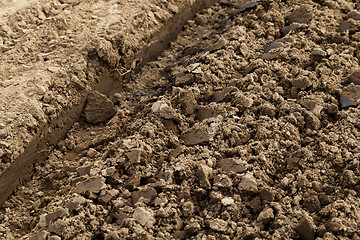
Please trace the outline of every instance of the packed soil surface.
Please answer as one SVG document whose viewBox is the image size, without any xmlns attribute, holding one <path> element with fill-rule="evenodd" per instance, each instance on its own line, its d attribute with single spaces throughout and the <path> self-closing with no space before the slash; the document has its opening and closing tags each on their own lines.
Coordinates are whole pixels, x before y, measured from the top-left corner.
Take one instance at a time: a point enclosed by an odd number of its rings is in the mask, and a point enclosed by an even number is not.
<svg viewBox="0 0 360 240">
<path fill-rule="evenodd" d="M 81 118 L 45 161 L 36 163 L 31 179 L 18 188 L 0 210 L 0 239 L 303 239 L 360 239 L 359 163 L 360 159 L 360 66 L 360 4 L 349 0 L 327 0 L 311 1 L 293 0 L 251 1 L 244 5 L 237 0 L 223 0 L 218 4 L 197 14 L 193 20 L 188 21 L 175 41 L 156 59 L 128 71 L 112 71 L 113 65 L 95 57 L 89 64 L 88 75 L 97 78 L 109 77 L 117 83 L 106 92 L 91 91 Z"/>
</svg>

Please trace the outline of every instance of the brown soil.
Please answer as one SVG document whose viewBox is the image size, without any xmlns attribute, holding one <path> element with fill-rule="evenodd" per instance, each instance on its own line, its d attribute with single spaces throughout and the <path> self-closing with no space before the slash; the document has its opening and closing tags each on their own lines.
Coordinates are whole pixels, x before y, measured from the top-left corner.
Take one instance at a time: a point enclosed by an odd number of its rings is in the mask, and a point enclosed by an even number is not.
<svg viewBox="0 0 360 240">
<path fill-rule="evenodd" d="M 252 1 L 244 5 L 234 0 L 225 0 L 197 14 L 193 20 L 188 21 L 175 41 L 157 59 L 127 71 L 116 67 L 119 60 L 116 52 L 90 52 L 87 70 L 87 80 L 91 75 L 93 83 L 106 78 L 110 84 L 90 93 L 81 118 L 50 153 L 47 159 L 35 165 L 31 180 L 25 183 L 10 197 L 1 210 L 0 238 L 11 239 L 257 239 L 360 239 L 360 207 L 359 189 L 360 131 L 359 39 L 360 17 L 360 5 L 349 0 L 305 1 Z"/>
</svg>

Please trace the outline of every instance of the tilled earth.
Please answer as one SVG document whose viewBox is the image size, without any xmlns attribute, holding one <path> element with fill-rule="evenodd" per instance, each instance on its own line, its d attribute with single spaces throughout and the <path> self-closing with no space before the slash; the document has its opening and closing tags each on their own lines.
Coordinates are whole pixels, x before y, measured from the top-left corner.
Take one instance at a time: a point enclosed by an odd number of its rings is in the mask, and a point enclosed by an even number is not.
<svg viewBox="0 0 360 240">
<path fill-rule="evenodd" d="M 110 97 L 95 91 L 90 93 L 81 121 L 75 124 L 65 140 L 60 142 L 45 162 L 35 164 L 33 178 L 19 188 L 1 209 L 0 239 L 256 239 L 360 239 L 360 207 L 359 189 L 360 131 L 360 96 L 359 49 L 360 5 L 350 1 L 339 0 L 317 1 L 253 1 L 240 8 L 237 1 L 225 0 L 187 22 L 182 33 L 159 58 L 130 73 Z M 94 66 L 94 72 L 105 66 Z"/>
</svg>

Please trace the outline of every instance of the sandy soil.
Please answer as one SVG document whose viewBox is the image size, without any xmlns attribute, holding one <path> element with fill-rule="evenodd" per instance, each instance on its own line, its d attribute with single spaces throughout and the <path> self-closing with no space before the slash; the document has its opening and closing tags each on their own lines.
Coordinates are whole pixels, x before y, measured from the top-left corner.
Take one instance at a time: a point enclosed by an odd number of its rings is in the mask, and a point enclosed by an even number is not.
<svg viewBox="0 0 360 240">
<path fill-rule="evenodd" d="M 0 237 L 7 239 L 338 239 L 360 239 L 360 207 L 359 189 L 360 131 L 360 85 L 359 49 L 360 5 L 354 2 L 341 0 L 313 1 L 252 1 L 244 6 L 237 1 L 225 0 L 198 14 L 188 22 L 176 40 L 157 59 L 130 71 L 115 71 L 110 59 L 116 59 L 116 53 L 104 50 L 105 62 L 99 56 L 90 61 L 87 75 L 97 79 L 107 77 L 118 83 L 105 91 L 93 91 L 89 96 L 81 119 L 51 153 L 47 160 L 35 165 L 32 179 L 19 188 L 1 209 Z"/>
</svg>

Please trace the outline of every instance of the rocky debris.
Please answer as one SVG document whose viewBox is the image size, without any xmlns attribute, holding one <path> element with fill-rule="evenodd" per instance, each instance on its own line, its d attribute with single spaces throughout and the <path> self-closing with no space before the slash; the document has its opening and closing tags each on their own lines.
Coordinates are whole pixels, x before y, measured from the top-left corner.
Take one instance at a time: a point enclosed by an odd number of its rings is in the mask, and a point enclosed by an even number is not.
<svg viewBox="0 0 360 240">
<path fill-rule="evenodd" d="M 84 114 L 87 121 L 94 124 L 106 122 L 115 115 L 116 111 L 113 102 L 106 96 L 96 91 L 91 91 L 88 96 L 86 105 L 84 109 Z"/>
<path fill-rule="evenodd" d="M 44 231 L 40 231 L 42 232 L 37 232 L 36 234 L 31 237 L 30 236 L 30 240 L 46 240 L 47 238 L 48 233 Z"/>
<path fill-rule="evenodd" d="M 47 161 L 34 165 L 34 178 L 16 191 L 1 209 L 0 238 L 26 239 L 42 231 L 49 236 L 58 236 L 62 239 L 234 239 L 314 239 L 359 238 L 358 219 L 360 202 L 358 197 L 359 149 L 359 107 L 342 108 L 335 89 L 340 89 L 342 94 L 358 105 L 357 72 L 359 68 L 357 40 L 359 34 L 338 33 L 337 28 L 343 20 L 353 19 L 347 15 L 355 9 L 355 3 L 346 0 L 317 3 L 307 2 L 311 7 L 312 17 L 303 23 L 294 21 L 290 25 L 288 17 L 304 2 L 296 0 L 290 5 L 282 1 L 259 1 L 257 7 L 241 13 L 243 3 L 231 0 L 224 1 L 198 14 L 196 18 L 187 22 L 178 38 L 162 55 L 121 79 L 122 87 L 114 98 L 118 115 L 106 124 L 94 125 L 81 121 L 74 126 L 64 141 L 54 148 Z M 139 26 L 146 27 L 141 21 L 144 16 L 151 15 L 158 19 L 153 9 L 144 9 L 144 15 L 139 16 Z M 0 125 L 1 137 L 11 137 L 4 124 Z M 116 24 L 108 24 L 115 29 L 108 32 L 111 39 L 112 32 L 120 34 Z M 52 96 L 46 92 L 43 98 L 50 104 Z M 261 57 L 260 53 L 270 53 L 267 57 Z M 9 146 L 2 148 L 5 155 Z M 113 45 L 124 44 L 114 40 Z M 313 53 L 321 48 L 325 52 Z M 288 27 L 289 32 L 282 33 Z"/>
<path fill-rule="evenodd" d="M 296 227 L 295 229 L 298 234 L 302 240 L 311 240 L 315 239 L 315 229 L 313 221 L 311 218 L 312 217 L 303 217 L 299 222 Z"/>
</svg>

